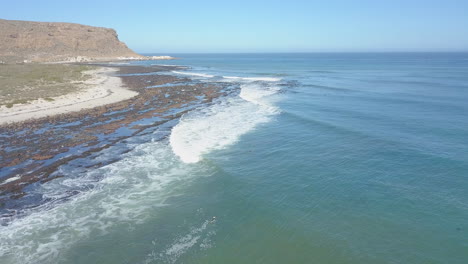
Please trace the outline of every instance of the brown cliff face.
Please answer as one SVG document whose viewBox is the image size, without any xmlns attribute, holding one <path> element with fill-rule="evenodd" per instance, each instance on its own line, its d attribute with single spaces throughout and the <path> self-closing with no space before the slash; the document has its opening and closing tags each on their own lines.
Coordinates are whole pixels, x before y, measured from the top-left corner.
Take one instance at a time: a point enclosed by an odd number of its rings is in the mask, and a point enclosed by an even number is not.
<svg viewBox="0 0 468 264">
<path fill-rule="evenodd" d="M 124 43 L 119 41 L 116 31 L 112 29 L 99 27 L 95 27 L 69 23 L 18 21 L 0 19 L 0 61 L 7 63 L 14 63 L 27 61 L 40 62 L 72 61 L 95 60 L 111 60 L 123 57 L 144 58 L 144 57 L 130 50 Z"/>
</svg>

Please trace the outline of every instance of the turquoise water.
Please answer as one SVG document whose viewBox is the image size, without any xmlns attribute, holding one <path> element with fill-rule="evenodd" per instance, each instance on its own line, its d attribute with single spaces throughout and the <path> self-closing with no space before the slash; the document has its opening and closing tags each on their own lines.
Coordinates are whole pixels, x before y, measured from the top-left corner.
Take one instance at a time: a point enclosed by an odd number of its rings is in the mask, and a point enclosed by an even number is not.
<svg viewBox="0 0 468 264">
<path fill-rule="evenodd" d="M 170 135 L 163 141 L 151 140 L 152 134 L 127 143 L 137 146 L 118 162 L 73 179 L 60 179 L 44 184 L 38 191 L 46 197 L 58 196 L 70 186 L 92 186 L 88 191 L 62 204 L 35 208 L 26 216 L 1 228 L 0 263 L 468 263 L 468 53 L 397 53 L 388 54 L 176 54 L 181 60 L 143 62 L 139 64 L 174 64 L 192 67 L 172 74 L 190 76 L 204 82 L 229 82 L 239 86 L 239 92 L 185 115 L 177 125 L 156 132 Z M 111 149 L 101 155 L 111 155 Z"/>
</svg>

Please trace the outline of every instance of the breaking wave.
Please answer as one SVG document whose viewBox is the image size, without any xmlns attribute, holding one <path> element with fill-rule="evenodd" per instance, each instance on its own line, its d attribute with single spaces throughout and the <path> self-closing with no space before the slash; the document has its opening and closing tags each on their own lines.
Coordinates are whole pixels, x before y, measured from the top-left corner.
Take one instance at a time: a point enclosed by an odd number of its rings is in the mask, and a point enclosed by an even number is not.
<svg viewBox="0 0 468 264">
<path fill-rule="evenodd" d="M 234 143 L 244 134 L 253 129 L 258 125 L 269 121 L 273 116 L 279 112 L 278 108 L 271 103 L 270 96 L 278 93 L 279 89 L 273 82 L 259 82 L 257 77 L 254 82 L 245 83 L 241 84 L 241 90 L 239 96 L 225 99 L 209 107 L 190 112 L 182 117 L 178 125 L 173 128 L 170 137 L 170 144 L 175 154 L 185 163 L 195 163 L 201 160 L 203 155 L 211 151 L 221 149 Z M 244 80 L 250 80 L 245 77 Z"/>
<path fill-rule="evenodd" d="M 205 154 L 211 151 L 224 148 L 236 142 L 240 136 L 250 131 L 260 124 L 267 122 L 280 111 L 269 98 L 280 91 L 275 81 L 262 81 L 248 77 L 240 81 L 240 93 L 236 96 L 224 98 L 209 106 L 185 114 L 171 132 L 168 141 L 158 141 L 146 143 L 137 146 L 119 161 L 101 168 L 90 171 L 79 177 L 64 177 L 41 185 L 34 191 L 46 200 L 63 201 L 63 196 L 72 190 L 83 190 L 70 197 L 64 202 L 50 203 L 26 210 L 21 217 L 13 219 L 1 219 L 4 224 L 0 225 L 0 263 L 60 263 L 68 260 L 67 249 L 94 236 L 102 236 L 114 232 L 122 225 L 134 226 L 146 222 L 157 207 L 166 206 L 166 200 L 177 192 L 171 186 L 175 185 L 182 186 L 190 183 L 190 179 L 210 174 L 211 168 L 201 163 L 195 166 L 185 164 L 199 162 Z M 202 247 L 208 247 L 210 234 L 204 234 L 208 224 L 204 222 L 202 226 L 179 238 L 162 254 L 169 260 L 176 259 L 196 244 Z M 73 175 L 73 171 L 62 170 L 63 175 Z M 212 75 L 198 74 L 202 77 Z M 112 153 L 111 147 L 107 152 Z"/>
</svg>

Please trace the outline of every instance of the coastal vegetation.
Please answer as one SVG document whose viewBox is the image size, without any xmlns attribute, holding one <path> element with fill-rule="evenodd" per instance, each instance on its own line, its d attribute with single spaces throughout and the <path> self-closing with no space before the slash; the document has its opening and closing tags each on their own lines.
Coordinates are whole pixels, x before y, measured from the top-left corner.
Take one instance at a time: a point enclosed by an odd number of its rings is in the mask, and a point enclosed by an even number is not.
<svg viewBox="0 0 468 264">
<path fill-rule="evenodd" d="M 55 97 L 78 91 L 83 88 L 82 82 L 92 77 L 85 72 L 94 69 L 94 67 L 85 65 L 59 64 L 4 64 L 0 66 L 0 106 L 11 107 L 16 104 L 23 104 L 41 98 L 47 101 L 53 101 Z"/>
</svg>

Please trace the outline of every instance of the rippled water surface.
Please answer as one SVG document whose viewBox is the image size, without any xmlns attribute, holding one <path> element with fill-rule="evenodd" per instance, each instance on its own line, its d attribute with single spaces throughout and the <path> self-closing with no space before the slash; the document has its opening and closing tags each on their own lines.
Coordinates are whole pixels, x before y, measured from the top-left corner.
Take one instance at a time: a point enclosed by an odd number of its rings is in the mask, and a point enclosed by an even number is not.
<svg viewBox="0 0 468 264">
<path fill-rule="evenodd" d="M 45 183 L 35 191 L 46 197 L 61 196 L 68 188 L 79 186 L 83 192 L 57 205 L 48 204 L 29 210 L 26 215 L 0 227 L 0 263 L 468 263 L 468 54 L 395 53 L 391 54 L 177 54 L 181 59 L 162 63 L 155 61 L 136 63 L 183 65 L 191 68 L 171 73 L 204 82 L 232 83 L 238 87 L 237 91 L 186 114 L 173 126 L 156 130 L 144 140 L 128 140 L 126 144 L 134 144 L 132 151 L 125 153 L 120 161 L 75 177 L 65 177 Z M 100 155 L 112 155 L 113 149 L 109 148 Z"/>
</svg>

